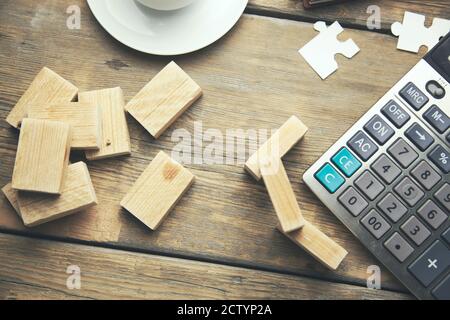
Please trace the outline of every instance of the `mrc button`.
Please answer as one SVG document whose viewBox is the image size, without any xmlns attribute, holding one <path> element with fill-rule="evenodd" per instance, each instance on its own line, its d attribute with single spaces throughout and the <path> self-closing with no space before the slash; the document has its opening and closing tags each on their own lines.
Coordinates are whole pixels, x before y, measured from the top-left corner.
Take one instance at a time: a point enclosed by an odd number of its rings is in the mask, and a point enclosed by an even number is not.
<svg viewBox="0 0 450 320">
<path fill-rule="evenodd" d="M 413 108 L 417 111 L 427 104 L 429 100 L 427 96 L 418 88 L 411 82 L 410 82 L 399 92 L 400 96 Z"/>
</svg>

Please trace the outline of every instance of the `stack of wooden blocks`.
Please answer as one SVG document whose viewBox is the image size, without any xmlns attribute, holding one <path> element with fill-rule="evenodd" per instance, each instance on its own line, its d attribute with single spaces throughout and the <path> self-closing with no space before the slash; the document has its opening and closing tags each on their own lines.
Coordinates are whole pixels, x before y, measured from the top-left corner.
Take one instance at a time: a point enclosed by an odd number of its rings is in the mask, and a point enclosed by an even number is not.
<svg viewBox="0 0 450 320">
<path fill-rule="evenodd" d="M 263 180 L 276 213 L 279 221 L 278 229 L 291 240 L 309 253 L 329 269 L 336 270 L 347 254 L 347 251 L 323 233 L 316 227 L 304 219 L 303 215 L 297 201 L 292 187 L 281 159 L 295 144 L 301 140 L 309 129 L 296 117 L 292 116 L 275 132 L 273 136 L 262 145 L 247 161 L 244 168 L 257 180 Z"/>
<path fill-rule="evenodd" d="M 159 73 L 126 105 L 121 87 L 78 93 L 78 88 L 48 68 L 43 68 L 17 103 L 6 119 L 9 124 L 20 130 L 20 133 L 12 181 L 1 190 L 22 219 L 25 226 L 32 227 L 81 211 L 97 204 L 97 199 L 87 166 L 84 162 L 69 164 L 70 150 L 84 150 L 87 160 L 92 161 L 131 154 L 131 147 L 125 112 L 126 111 L 142 124 L 154 138 L 158 138 L 202 93 L 200 87 L 179 67 L 172 61 Z M 155 230 L 194 180 L 194 175 L 161 151 L 148 166 L 122 201 L 121 205 L 150 228 Z"/>
</svg>

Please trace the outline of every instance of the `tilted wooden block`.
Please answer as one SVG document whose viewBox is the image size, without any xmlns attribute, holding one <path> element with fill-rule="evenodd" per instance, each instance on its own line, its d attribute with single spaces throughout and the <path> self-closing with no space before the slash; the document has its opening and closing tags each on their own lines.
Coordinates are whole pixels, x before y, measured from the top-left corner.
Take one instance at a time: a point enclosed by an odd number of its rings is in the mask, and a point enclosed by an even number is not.
<svg viewBox="0 0 450 320">
<path fill-rule="evenodd" d="M 97 204 L 97 199 L 86 164 L 82 162 L 78 162 L 68 166 L 66 179 L 62 190 L 61 195 L 49 195 L 26 192 L 17 192 L 17 200 L 21 216 L 25 226 L 32 227 L 67 216 L 88 208 Z"/>
<path fill-rule="evenodd" d="M 347 255 L 347 251 L 306 220 L 304 225 L 301 229 L 288 233 L 283 232 L 280 227 L 277 228 L 291 240 L 310 254 L 316 259 L 328 268 L 332 270 L 336 270 Z"/>
<path fill-rule="evenodd" d="M 90 103 L 72 102 L 67 103 L 56 103 L 45 105 L 33 105 L 28 108 L 28 118 L 34 119 L 60 121 L 71 125 L 72 131 L 72 135 L 71 148 L 75 150 L 97 149 L 98 150 L 101 143 L 102 135 L 100 108 L 96 105 Z"/>
<path fill-rule="evenodd" d="M 29 87 L 13 108 L 7 117 L 6 120 L 10 125 L 16 128 L 20 127 L 22 120 L 26 117 L 29 105 L 44 105 L 49 103 L 61 101 L 66 102 L 70 102 L 77 96 L 78 88 L 48 68 L 44 67 L 37 75 Z"/>
<path fill-rule="evenodd" d="M 125 108 L 154 138 L 158 138 L 189 106 L 202 95 L 202 90 L 175 62 L 171 62 L 161 71 L 127 104 Z"/>
<path fill-rule="evenodd" d="M 287 175 L 281 159 L 275 157 L 273 158 L 261 159 L 260 170 L 266 187 L 279 220 L 282 231 L 289 232 L 301 228 L 306 223 L 300 209 L 290 182 Z"/>
<path fill-rule="evenodd" d="M 129 133 L 124 108 L 125 104 L 122 89 L 119 87 L 80 93 L 79 94 L 79 102 L 88 103 L 99 106 L 101 111 L 102 139 L 99 150 L 89 150 L 85 152 L 87 160 L 97 160 L 124 155 L 131 155 L 131 146 Z"/>
<path fill-rule="evenodd" d="M 21 215 L 18 203 L 17 196 L 18 191 L 13 189 L 11 183 L 9 183 L 3 187 L 2 190 L 2 191 L 6 198 L 19 216 L 21 216 Z"/>
<path fill-rule="evenodd" d="M 40 192 L 54 194 L 60 194 L 62 189 L 69 158 L 70 150 L 70 142 L 72 137 L 70 125 L 62 122 L 43 120 L 29 119 L 25 118 L 22 123 L 12 179 L 12 187 L 17 190 Z"/>
<path fill-rule="evenodd" d="M 277 156 L 281 158 L 300 140 L 301 140 L 308 130 L 308 129 L 296 116 L 292 116 L 257 150 L 247 161 L 245 164 L 245 169 L 257 180 L 261 180 L 261 174 L 259 166 L 259 159 L 262 158 Z"/>
<path fill-rule="evenodd" d="M 131 189 L 121 202 L 121 206 L 130 212 L 148 227 L 153 230 L 155 230 L 181 197 L 187 191 L 194 181 L 194 177 L 192 173 L 181 165 L 173 160 L 163 152 L 159 152 L 153 160 L 137 180 Z"/>
</svg>

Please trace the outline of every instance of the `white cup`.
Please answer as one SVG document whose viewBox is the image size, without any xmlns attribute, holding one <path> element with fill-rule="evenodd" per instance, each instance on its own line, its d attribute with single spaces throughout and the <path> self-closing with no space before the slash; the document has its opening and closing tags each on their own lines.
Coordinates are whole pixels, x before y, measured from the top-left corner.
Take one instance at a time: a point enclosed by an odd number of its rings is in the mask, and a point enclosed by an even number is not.
<svg viewBox="0 0 450 320">
<path fill-rule="evenodd" d="M 143 5 L 151 8 L 157 10 L 167 11 L 172 10 L 176 10 L 187 6 L 196 0 L 137 0 Z"/>
</svg>

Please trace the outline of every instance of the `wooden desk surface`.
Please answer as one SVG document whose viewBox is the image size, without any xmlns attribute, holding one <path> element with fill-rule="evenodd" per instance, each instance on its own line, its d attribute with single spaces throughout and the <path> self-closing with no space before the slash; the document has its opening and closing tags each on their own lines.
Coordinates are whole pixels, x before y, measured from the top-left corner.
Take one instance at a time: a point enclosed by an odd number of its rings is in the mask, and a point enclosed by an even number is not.
<svg viewBox="0 0 450 320">
<path fill-rule="evenodd" d="M 405 9 L 449 18 L 450 10 L 444 1 L 377 1 L 382 8 L 383 30 L 376 32 L 363 31 L 368 1 L 304 12 L 298 0 L 251 0 L 246 13 L 230 33 L 216 43 L 196 53 L 174 58 L 203 88 L 204 96 L 192 107 L 159 139 L 155 141 L 134 119 L 128 118 L 132 143 L 132 156 L 88 163 L 100 204 L 94 209 L 33 229 L 24 228 L 6 199 L 0 194 L 0 298 L 306 298 L 342 298 L 407 299 L 411 297 L 389 272 L 382 268 L 382 290 L 366 289 L 367 267 L 378 263 L 359 242 L 315 197 L 301 180 L 302 173 L 381 96 L 419 60 L 420 56 L 396 50 L 396 38 L 384 33 L 392 21 L 401 19 Z M 310 132 L 285 158 L 286 168 L 305 216 L 349 251 L 349 255 L 337 272 L 328 271 L 275 230 L 277 219 L 263 184 L 255 182 L 243 169 L 243 165 L 186 165 L 198 177 L 195 184 L 156 232 L 151 231 L 118 206 L 122 197 L 159 150 L 170 152 L 176 142 L 171 141 L 172 130 L 183 128 L 193 133 L 194 121 L 202 121 L 203 129 L 277 129 L 290 115 L 298 115 L 310 128 Z M 43 3 L 27 0 L 4 0 L 0 5 L 0 186 L 10 182 L 19 134 L 3 120 L 41 67 L 48 66 L 84 90 L 121 86 L 128 100 L 171 59 L 138 53 L 120 44 L 105 32 L 93 17 L 84 0 L 71 1 L 81 7 L 82 26 L 80 30 L 67 30 L 66 0 L 54 0 Z M 329 21 L 338 19 L 348 26 L 345 37 L 352 37 L 362 50 L 352 61 L 338 56 L 339 72 L 323 82 L 296 52 L 299 48 L 316 34 L 311 23 L 321 17 Z M 82 273 L 82 290 L 66 289 L 66 267 L 78 264 Z M 72 160 L 84 160 L 82 154 L 75 154 Z"/>
</svg>

